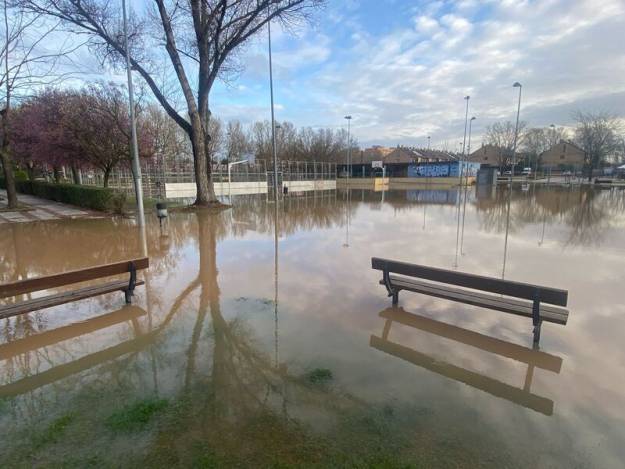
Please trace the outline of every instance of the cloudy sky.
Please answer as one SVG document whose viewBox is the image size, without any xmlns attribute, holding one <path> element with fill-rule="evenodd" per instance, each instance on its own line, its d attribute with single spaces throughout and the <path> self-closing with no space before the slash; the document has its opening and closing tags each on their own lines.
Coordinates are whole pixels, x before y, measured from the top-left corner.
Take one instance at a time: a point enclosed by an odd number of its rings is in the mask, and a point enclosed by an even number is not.
<svg viewBox="0 0 625 469">
<path fill-rule="evenodd" d="M 336 127 L 344 124 L 343 115 L 352 114 L 354 132 L 361 144 L 425 144 L 430 134 L 433 146 L 447 144 L 450 149 L 462 139 L 464 127 L 464 95 L 471 95 L 469 114 L 477 117 L 474 129 L 478 145 L 485 126 L 497 120 L 515 118 L 517 93 L 511 86 L 516 80 L 523 84 L 522 119 L 535 126 L 571 124 L 571 114 L 575 109 L 609 111 L 625 117 L 625 0 L 469 0 L 455 1 L 353 0 L 329 1 L 327 7 L 316 15 L 315 24 L 302 28 L 295 35 L 274 30 L 274 67 L 277 118 L 301 125 Z M 265 37 L 248 46 L 244 56 L 245 70 L 235 83 L 215 88 L 211 100 L 214 112 L 225 119 L 237 118 L 245 122 L 269 117 L 268 68 Z"/>
</svg>

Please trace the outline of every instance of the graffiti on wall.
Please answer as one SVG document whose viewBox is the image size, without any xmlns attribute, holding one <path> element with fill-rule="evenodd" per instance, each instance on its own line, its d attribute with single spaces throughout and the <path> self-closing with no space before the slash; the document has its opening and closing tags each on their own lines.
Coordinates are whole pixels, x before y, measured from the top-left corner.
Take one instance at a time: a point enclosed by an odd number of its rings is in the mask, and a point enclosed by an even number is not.
<svg viewBox="0 0 625 469">
<path fill-rule="evenodd" d="M 424 163 L 409 165 L 407 173 L 408 177 L 459 177 L 460 173 L 470 176 L 475 176 L 480 167 L 480 163 L 464 162 L 439 162 L 435 163 Z"/>
</svg>

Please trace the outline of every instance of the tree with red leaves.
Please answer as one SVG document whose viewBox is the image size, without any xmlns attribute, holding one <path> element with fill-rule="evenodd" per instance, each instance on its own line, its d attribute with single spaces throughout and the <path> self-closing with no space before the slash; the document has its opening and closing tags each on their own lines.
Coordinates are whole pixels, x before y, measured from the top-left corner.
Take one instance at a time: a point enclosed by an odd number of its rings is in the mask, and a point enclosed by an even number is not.
<svg viewBox="0 0 625 469">
<path fill-rule="evenodd" d="M 26 102 L 16 111 L 13 129 L 15 141 L 15 156 L 30 168 L 37 164 L 51 166 L 55 171 L 55 176 L 58 180 L 58 167 L 71 166 L 74 177 L 74 183 L 78 183 L 78 168 L 92 168 L 101 170 L 104 175 L 104 186 L 107 187 L 111 173 L 116 166 L 130 162 L 130 128 L 127 99 L 121 89 L 111 84 L 101 84 L 78 91 L 47 90 Z M 146 120 L 142 119 L 141 113 L 137 112 L 138 120 L 137 125 L 140 153 L 140 157 L 147 158 L 154 154 L 154 131 Z"/>
</svg>

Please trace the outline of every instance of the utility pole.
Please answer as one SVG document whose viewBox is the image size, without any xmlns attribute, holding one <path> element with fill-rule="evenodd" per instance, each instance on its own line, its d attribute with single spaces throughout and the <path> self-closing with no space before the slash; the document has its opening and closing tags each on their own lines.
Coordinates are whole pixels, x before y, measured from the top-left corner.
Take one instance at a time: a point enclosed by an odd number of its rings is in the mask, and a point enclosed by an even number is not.
<svg viewBox="0 0 625 469">
<path fill-rule="evenodd" d="M 135 109 L 134 104 L 134 97 L 130 56 L 128 40 L 128 24 L 126 8 L 126 1 L 122 0 L 124 36 L 124 40 L 126 52 L 126 59 L 127 77 L 129 100 L 129 116 L 131 124 L 131 147 L 132 161 L 133 177 L 137 211 L 137 222 L 140 227 L 145 226 L 145 218 L 143 202 L 143 196 L 141 176 L 141 170 L 139 162 Z"/>
<path fill-rule="evenodd" d="M 272 146 L 274 170 L 274 200 L 277 205 L 278 202 L 278 166 L 276 142 L 276 130 L 274 110 L 273 74 L 272 73 L 272 60 L 271 37 L 271 19 L 268 22 L 268 40 L 269 62 L 270 89 L 271 109 L 272 139 Z M 269 9 L 268 14 L 269 16 Z"/>
</svg>

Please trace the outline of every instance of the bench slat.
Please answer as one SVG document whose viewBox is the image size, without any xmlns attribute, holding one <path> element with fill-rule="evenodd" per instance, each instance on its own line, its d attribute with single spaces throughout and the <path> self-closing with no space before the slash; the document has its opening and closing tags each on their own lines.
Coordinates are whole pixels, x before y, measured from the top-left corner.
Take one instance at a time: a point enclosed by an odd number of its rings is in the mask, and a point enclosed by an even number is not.
<svg viewBox="0 0 625 469">
<path fill-rule="evenodd" d="M 125 291 L 128 287 L 128 281 L 124 280 L 121 280 L 99 285 L 91 286 L 76 290 L 65 292 L 8 305 L 0 306 L 0 319 L 4 319 L 10 317 L 75 301 L 88 298 L 115 291 Z M 143 285 L 145 281 L 137 280 L 136 285 Z"/>
<path fill-rule="evenodd" d="M 567 306 L 568 292 L 564 290 L 518 282 L 464 273 L 385 259 L 372 257 L 372 268 L 378 270 L 386 270 L 391 273 L 399 274 L 447 284 L 500 294 L 533 301 L 536 291 L 540 290 L 540 301 L 560 306 Z"/>
<path fill-rule="evenodd" d="M 521 301 L 503 298 L 492 295 L 474 292 L 469 293 L 463 290 L 445 287 L 395 276 L 390 276 L 392 285 L 402 289 L 437 297 L 509 313 L 531 318 L 532 316 L 532 303 L 528 301 L 525 306 Z M 567 324 L 568 316 L 568 312 L 566 309 L 546 308 L 541 304 L 540 311 L 540 316 L 542 320 L 563 325 Z M 383 280 L 379 282 L 383 285 Z"/>
<path fill-rule="evenodd" d="M 41 277 L 25 279 L 6 284 L 0 285 L 0 298 L 4 298 L 58 287 L 120 274 L 127 273 L 129 263 L 133 262 L 137 270 L 145 269 L 149 267 L 149 258 L 143 257 L 104 265 Z"/>
</svg>

